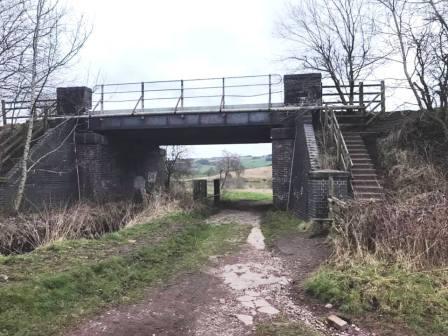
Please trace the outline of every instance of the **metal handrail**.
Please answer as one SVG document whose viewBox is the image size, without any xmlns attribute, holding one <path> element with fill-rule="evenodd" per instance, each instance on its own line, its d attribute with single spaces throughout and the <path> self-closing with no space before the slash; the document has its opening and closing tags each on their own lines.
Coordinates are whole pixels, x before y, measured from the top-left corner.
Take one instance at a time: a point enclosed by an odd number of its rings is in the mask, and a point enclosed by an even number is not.
<svg viewBox="0 0 448 336">
<path fill-rule="evenodd" d="M 327 139 L 331 139 L 332 143 L 336 148 L 336 152 L 338 168 L 350 172 L 353 166 L 353 163 L 351 158 L 344 138 L 338 121 L 334 109 L 326 107 L 322 110 L 321 117 L 321 121 L 323 134 L 322 138 L 324 147 L 329 147 L 329 144 L 327 143 Z"/>
<path fill-rule="evenodd" d="M 263 74 L 261 75 L 255 75 L 237 76 L 217 77 L 203 78 L 183 79 L 184 82 L 202 81 L 221 80 L 224 78 L 228 80 L 237 79 L 260 78 L 269 76 L 269 74 Z M 118 86 L 133 85 L 140 84 L 143 82 L 122 82 L 120 83 L 108 83 L 96 85 L 94 89 L 101 86 Z M 148 84 L 154 84 L 169 83 L 180 82 L 182 79 L 175 79 L 173 80 L 165 80 L 151 81 L 147 81 L 142 83 Z M 282 75 L 278 74 L 270 74 L 279 78 L 278 84 L 282 83 Z"/>
<path fill-rule="evenodd" d="M 93 100 L 94 106 L 90 113 L 95 113 L 99 107 L 102 114 L 105 109 L 103 105 L 120 103 L 125 104 L 137 101 L 133 110 L 133 114 L 137 109 L 138 105 L 141 104 L 141 110 L 145 110 L 145 102 L 164 101 L 172 100 L 176 102 L 173 110 L 175 114 L 180 108 L 184 108 L 184 101 L 187 99 L 213 99 L 220 98 L 220 102 L 221 110 L 225 108 L 226 98 L 254 98 L 267 96 L 267 102 L 268 106 L 272 106 L 272 96 L 284 91 L 272 88 L 279 86 L 283 80 L 282 76 L 277 74 L 230 77 L 221 77 L 189 79 L 137 82 L 121 83 L 111 83 L 94 86 L 93 95 L 98 98 Z M 246 93 L 239 93 L 231 92 L 232 89 L 253 88 L 261 88 L 266 87 L 266 92 Z M 164 84 L 175 85 L 175 87 L 154 88 L 150 85 Z M 221 86 L 211 82 L 210 85 L 201 85 L 200 82 L 212 81 L 217 81 L 221 81 Z M 121 89 L 124 86 L 129 86 L 131 85 L 139 85 L 139 88 Z M 145 96 L 145 93 L 159 93 L 159 96 Z M 217 94 L 209 91 L 221 89 L 221 94 Z M 189 88 L 184 84 L 198 82 Z M 250 79 L 257 79 L 256 83 L 247 82 Z M 231 81 L 242 80 L 246 82 L 240 83 L 235 83 Z M 139 98 L 131 96 L 136 93 L 140 93 Z M 164 95 L 164 93 L 173 93 L 178 92 L 179 94 Z M 257 81 L 263 78 L 265 82 Z M 107 89 L 114 86 L 114 90 Z M 186 91 L 190 91 L 190 94 L 185 94 Z"/>
</svg>

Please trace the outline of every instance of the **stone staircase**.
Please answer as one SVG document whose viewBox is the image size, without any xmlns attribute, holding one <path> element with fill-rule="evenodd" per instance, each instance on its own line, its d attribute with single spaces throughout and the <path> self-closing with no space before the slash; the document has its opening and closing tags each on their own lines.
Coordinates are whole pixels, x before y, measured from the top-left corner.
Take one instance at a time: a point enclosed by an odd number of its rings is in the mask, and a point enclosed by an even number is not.
<svg viewBox="0 0 448 336">
<path fill-rule="evenodd" d="M 339 129 L 346 144 L 347 150 L 353 165 L 351 168 L 352 182 L 352 189 L 354 198 L 358 200 L 377 200 L 384 198 L 384 191 L 381 180 L 378 175 L 373 161 L 369 153 L 365 142 L 362 135 L 365 131 L 365 116 L 359 111 L 355 111 L 349 112 L 343 110 L 335 112 L 335 116 L 339 125 Z"/>
<path fill-rule="evenodd" d="M 384 198 L 384 192 L 383 187 L 376 170 L 365 143 L 360 133 L 361 132 L 343 131 L 343 136 L 346 143 L 349 154 L 353 163 L 353 166 L 351 170 L 352 174 L 352 182 L 354 198 L 360 200 L 376 200 Z"/>
</svg>

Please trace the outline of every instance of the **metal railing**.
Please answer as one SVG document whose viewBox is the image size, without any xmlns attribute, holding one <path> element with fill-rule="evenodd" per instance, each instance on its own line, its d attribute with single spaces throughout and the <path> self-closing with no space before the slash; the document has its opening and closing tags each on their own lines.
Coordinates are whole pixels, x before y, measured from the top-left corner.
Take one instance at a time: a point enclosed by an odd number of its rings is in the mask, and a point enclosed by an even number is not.
<svg viewBox="0 0 448 336">
<path fill-rule="evenodd" d="M 104 84 L 95 86 L 93 93 L 93 108 L 90 114 L 102 114 L 106 111 L 115 111 L 122 110 L 133 114 L 157 109 L 173 113 L 190 110 L 196 107 L 208 106 L 220 111 L 233 104 L 262 104 L 269 108 L 276 102 L 282 102 L 283 94 L 282 76 L 277 74 L 269 74 L 267 75 L 193 79 L 126 83 Z"/>
<path fill-rule="evenodd" d="M 324 149 L 332 148 L 333 145 L 336 151 L 337 168 L 346 171 L 351 172 L 352 166 L 353 168 L 353 163 L 351 158 L 338 121 L 334 110 L 330 107 L 326 106 L 322 111 L 321 115 L 322 136 L 322 140 Z"/>
<path fill-rule="evenodd" d="M 358 112 L 366 116 L 366 117 L 375 118 L 386 112 L 386 107 L 385 82 L 381 81 L 378 83 L 363 83 L 365 82 L 354 83 L 350 85 L 342 85 L 338 86 L 332 85 L 323 85 L 322 88 L 323 103 L 328 106 L 341 105 L 353 105 L 358 107 L 355 109 L 347 109 L 347 111 L 351 111 Z"/>
<path fill-rule="evenodd" d="M 9 101 L 1 100 L 1 109 L 2 121 L 3 125 L 13 125 L 22 122 L 29 119 L 31 102 L 29 101 Z M 34 108 L 35 110 L 35 115 L 37 119 L 42 119 L 47 120 L 48 118 L 56 115 L 56 99 L 41 99 L 37 101 L 36 100 Z"/>
</svg>

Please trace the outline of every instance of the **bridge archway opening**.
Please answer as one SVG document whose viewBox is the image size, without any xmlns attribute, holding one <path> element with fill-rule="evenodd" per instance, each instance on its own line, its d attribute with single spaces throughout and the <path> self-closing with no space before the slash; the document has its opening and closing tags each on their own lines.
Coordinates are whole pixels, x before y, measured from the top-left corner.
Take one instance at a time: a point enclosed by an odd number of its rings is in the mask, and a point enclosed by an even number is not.
<svg viewBox="0 0 448 336">
<path fill-rule="evenodd" d="M 192 179 L 206 179 L 208 187 L 208 194 L 213 196 L 214 190 L 214 180 L 219 179 L 223 187 L 221 190 L 221 199 L 227 202 L 238 202 L 255 201 L 267 203 L 272 203 L 272 143 L 253 143 L 251 144 L 202 145 L 196 146 L 184 146 L 187 150 L 187 155 L 180 162 L 180 169 L 186 169 L 189 174 L 185 174 L 185 180 L 189 182 Z M 227 166 L 230 166 L 227 177 L 225 171 Z"/>
</svg>

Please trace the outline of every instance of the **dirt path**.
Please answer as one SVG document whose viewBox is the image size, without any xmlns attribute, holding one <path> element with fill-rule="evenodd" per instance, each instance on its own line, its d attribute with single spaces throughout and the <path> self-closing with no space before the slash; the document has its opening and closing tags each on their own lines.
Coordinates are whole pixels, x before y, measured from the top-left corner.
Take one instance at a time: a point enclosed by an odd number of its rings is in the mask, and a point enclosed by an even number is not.
<svg viewBox="0 0 448 336">
<path fill-rule="evenodd" d="M 352 328 L 348 333 L 341 333 L 327 329 L 324 323 L 307 308 L 297 303 L 291 296 L 292 278 L 300 278 L 300 274 L 306 274 L 326 257 L 325 249 L 319 249 L 320 241 L 300 238 L 280 240 L 278 246 L 279 253 L 273 253 L 265 249 L 264 238 L 260 228 L 260 213 L 256 212 L 236 210 L 224 210 L 207 221 L 212 225 L 226 225 L 226 223 L 238 223 L 252 227 L 246 243 L 237 254 L 210 257 L 209 265 L 204 265 L 202 271 L 183 276 L 150 294 L 139 304 L 117 307 L 86 323 L 77 330 L 67 335 L 74 336 L 82 336 L 107 335 L 112 336 L 137 335 L 162 336 L 160 335 L 228 336 L 253 335 L 256 324 L 281 317 L 290 321 L 301 321 L 314 329 L 322 331 L 327 335 L 370 335 Z"/>
</svg>

